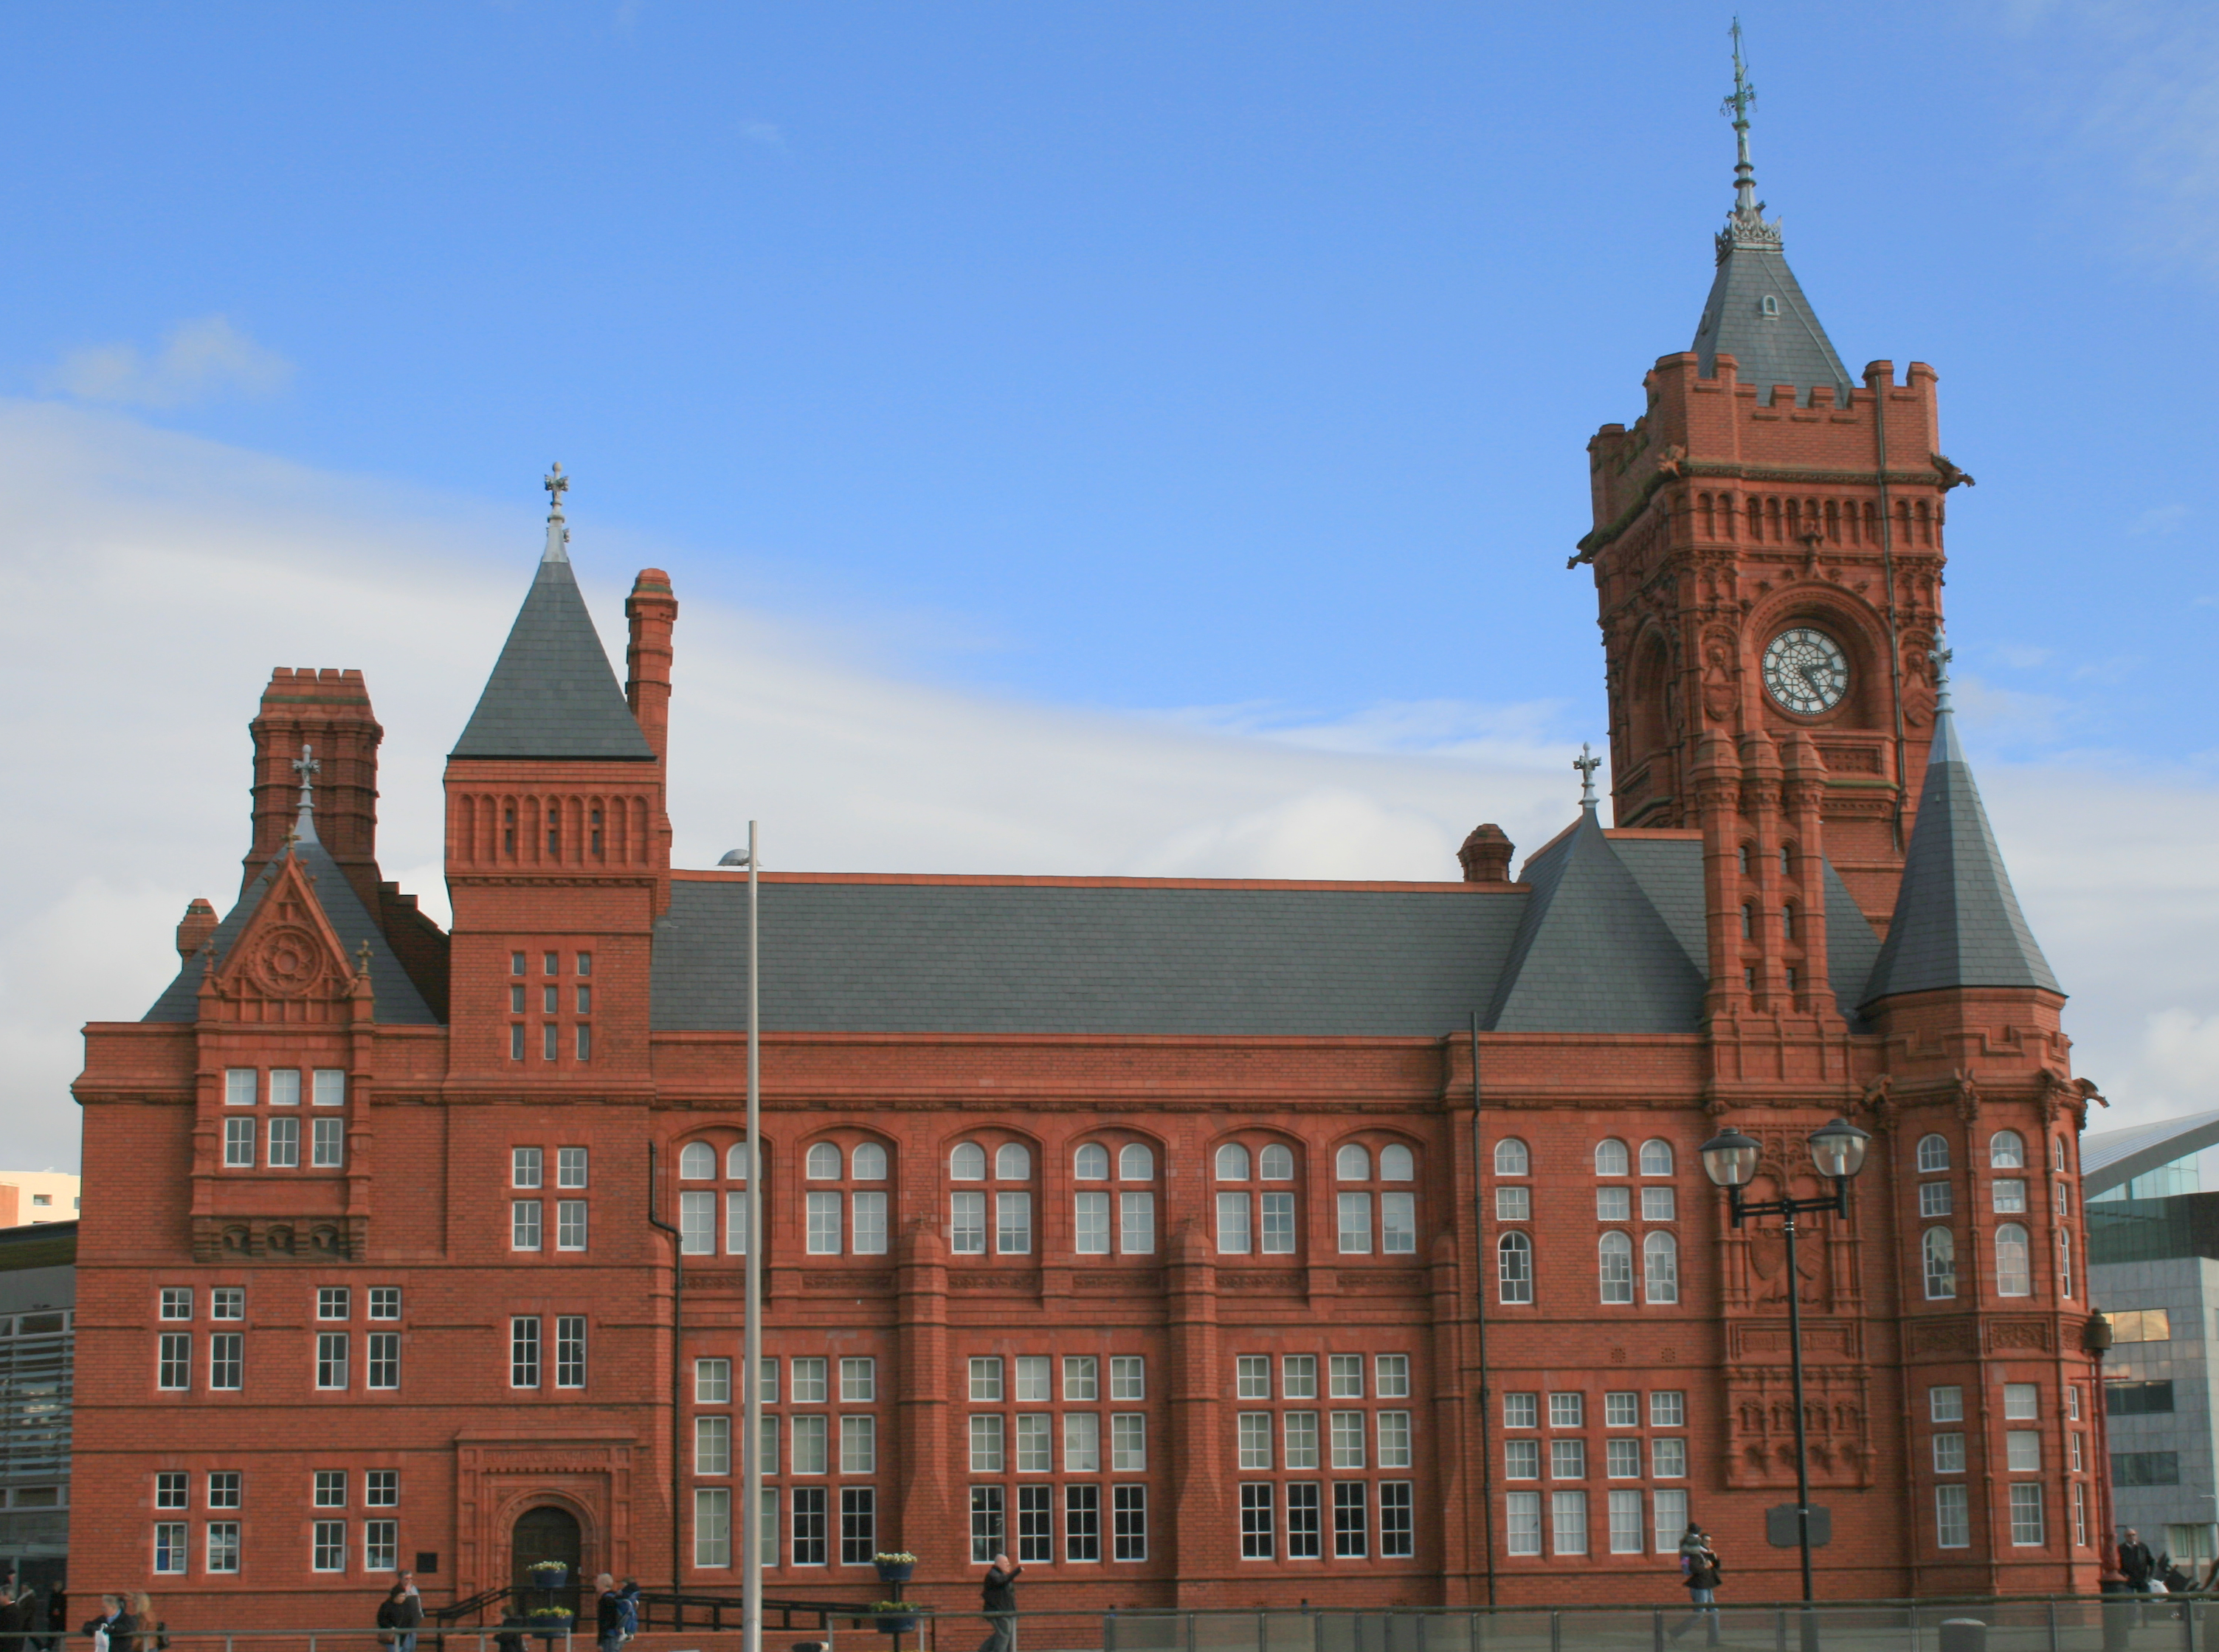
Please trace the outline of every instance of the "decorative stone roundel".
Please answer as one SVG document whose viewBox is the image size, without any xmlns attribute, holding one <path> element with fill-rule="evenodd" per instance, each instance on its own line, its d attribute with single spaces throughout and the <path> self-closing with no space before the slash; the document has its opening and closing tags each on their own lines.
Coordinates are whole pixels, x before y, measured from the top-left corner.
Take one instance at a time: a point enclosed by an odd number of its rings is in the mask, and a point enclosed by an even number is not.
<svg viewBox="0 0 2219 1652">
<path fill-rule="evenodd" d="M 248 969 L 259 989 L 274 997 L 295 997 L 307 994 L 324 974 L 325 961 L 318 938 L 305 929 L 288 925 L 271 928 L 258 940 Z"/>
</svg>

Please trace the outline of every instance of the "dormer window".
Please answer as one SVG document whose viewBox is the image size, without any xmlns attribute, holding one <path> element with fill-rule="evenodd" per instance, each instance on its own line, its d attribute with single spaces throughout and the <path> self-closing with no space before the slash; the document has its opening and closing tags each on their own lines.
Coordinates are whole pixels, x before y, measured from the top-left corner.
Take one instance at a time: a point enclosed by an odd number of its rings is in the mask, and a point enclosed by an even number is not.
<svg viewBox="0 0 2219 1652">
<path fill-rule="evenodd" d="M 1760 306 L 1760 314 L 1768 317 L 1776 317 L 1781 314 L 1778 298 L 1775 295 L 1767 294 L 1762 297 Z"/>
</svg>

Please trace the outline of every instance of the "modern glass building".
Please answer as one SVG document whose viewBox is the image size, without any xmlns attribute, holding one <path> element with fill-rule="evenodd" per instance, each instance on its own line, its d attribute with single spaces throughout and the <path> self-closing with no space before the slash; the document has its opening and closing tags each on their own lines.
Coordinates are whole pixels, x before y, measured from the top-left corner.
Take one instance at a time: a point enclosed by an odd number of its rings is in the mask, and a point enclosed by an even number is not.
<svg viewBox="0 0 2219 1652">
<path fill-rule="evenodd" d="M 2214 1413 L 2219 1405 L 2219 1111 L 2085 1138 L 2082 1152 L 2091 1299 L 2110 1319 L 2116 1344 L 2104 1370 L 2116 1527 L 2136 1527 L 2153 1550 L 2164 1549 L 2185 1568 L 2208 1568 L 2219 1544 L 2219 1462 L 2215 1461 Z"/>
<path fill-rule="evenodd" d="M 11 1573 L 44 1599 L 65 1571 L 68 1537 L 77 1224 L 67 1222 L 0 1229 L 0 1574 Z"/>
</svg>

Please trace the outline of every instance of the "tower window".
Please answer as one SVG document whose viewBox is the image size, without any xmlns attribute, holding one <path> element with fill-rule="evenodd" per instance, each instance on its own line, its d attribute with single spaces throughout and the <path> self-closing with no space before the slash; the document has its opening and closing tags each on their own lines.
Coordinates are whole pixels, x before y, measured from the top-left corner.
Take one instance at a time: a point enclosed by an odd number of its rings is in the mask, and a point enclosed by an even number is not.
<svg viewBox="0 0 2219 1652">
<path fill-rule="evenodd" d="M 1791 906 L 1783 906 L 1781 913 L 1782 934 L 1784 938 L 1793 939 L 1795 933 L 1795 918 L 1794 909 Z"/>
<path fill-rule="evenodd" d="M 1793 852 L 1791 847 L 1783 845 L 1779 851 L 1780 871 L 1783 877 L 1792 877 L 1793 873 L 1792 855 Z"/>
<path fill-rule="evenodd" d="M 1756 986 L 1756 969 L 1752 966 L 1745 966 L 1743 972 L 1744 988 L 1746 991 L 1754 992 Z"/>
<path fill-rule="evenodd" d="M 1763 316 L 1776 317 L 1781 314 L 1777 295 L 1767 294 L 1761 298 L 1760 312 Z"/>
<path fill-rule="evenodd" d="M 1738 847 L 1737 851 L 1738 869 L 1743 875 L 1749 875 L 1751 871 L 1751 857 L 1749 846 L 1744 844 Z"/>
<path fill-rule="evenodd" d="M 554 854 L 559 851 L 559 811 L 550 806 L 547 818 L 547 847 L 549 854 Z"/>
<path fill-rule="evenodd" d="M 1740 910 L 1740 922 L 1741 934 L 1744 938 L 1752 938 L 1755 934 L 1756 922 L 1755 916 L 1755 906 L 1751 904 L 1744 904 Z"/>
<path fill-rule="evenodd" d="M 516 848 L 516 811 L 513 807 L 503 810 L 503 849 L 505 853 L 514 854 Z"/>
</svg>

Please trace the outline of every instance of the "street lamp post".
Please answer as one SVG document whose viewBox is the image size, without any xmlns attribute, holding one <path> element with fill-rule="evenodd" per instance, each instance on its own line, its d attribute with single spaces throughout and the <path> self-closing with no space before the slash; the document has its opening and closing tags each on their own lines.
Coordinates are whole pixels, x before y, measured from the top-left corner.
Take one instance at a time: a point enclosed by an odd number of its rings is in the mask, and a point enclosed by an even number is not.
<svg viewBox="0 0 2219 1652">
<path fill-rule="evenodd" d="M 1829 1212 L 1845 1219 L 1849 1214 L 1849 1182 L 1862 1170 L 1870 1137 L 1867 1133 L 1837 1117 L 1806 1139 L 1811 1157 L 1820 1175 L 1832 1180 L 1834 1190 L 1830 1196 L 1801 1200 L 1788 1197 L 1762 1202 L 1744 1201 L 1742 1190 L 1753 1177 L 1762 1150 L 1759 1142 L 1730 1126 L 1699 1150 L 1704 1170 L 1712 1182 L 1728 1191 L 1732 1227 L 1739 1229 L 1745 1218 L 1777 1214 L 1782 1217 L 1786 1249 L 1797 1487 L 1797 1517 L 1803 1600 L 1813 1600 L 1806 1426 L 1799 1308 L 1799 1277 L 1797 1266 L 1797 1218 L 1799 1214 Z"/>
<path fill-rule="evenodd" d="M 748 872 L 746 1136 L 747 1192 L 742 1375 L 743 1386 L 742 1652 L 761 1652 L 761 1195 L 760 1186 L 760 1100 L 758 922 L 759 855 L 757 823 L 749 821 L 747 849 L 729 851 L 718 862 L 724 866 L 744 866 Z"/>
</svg>

